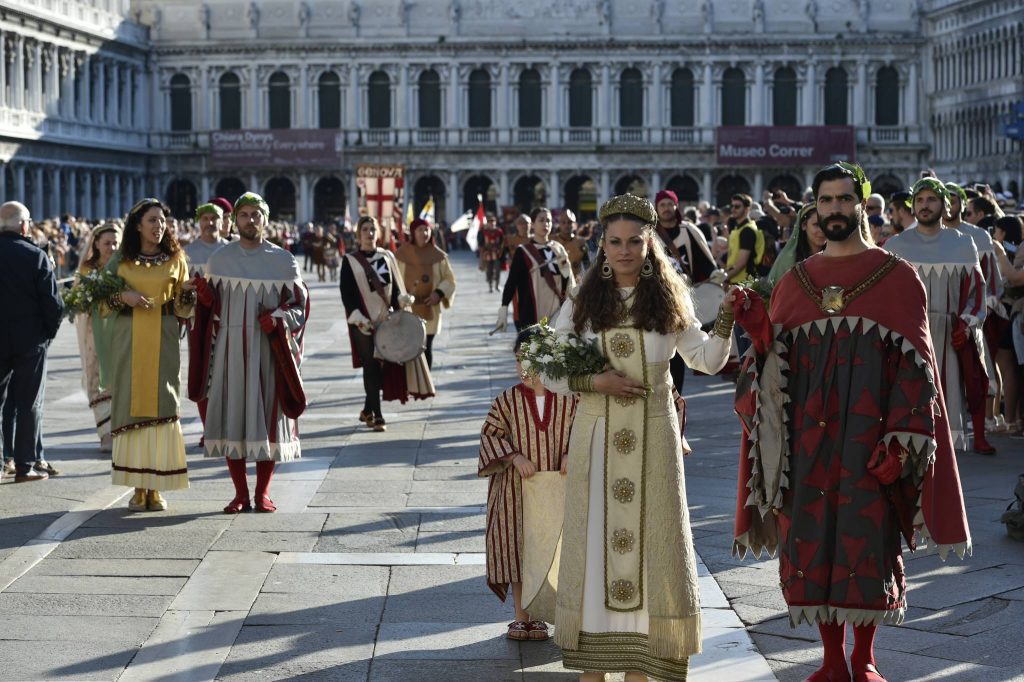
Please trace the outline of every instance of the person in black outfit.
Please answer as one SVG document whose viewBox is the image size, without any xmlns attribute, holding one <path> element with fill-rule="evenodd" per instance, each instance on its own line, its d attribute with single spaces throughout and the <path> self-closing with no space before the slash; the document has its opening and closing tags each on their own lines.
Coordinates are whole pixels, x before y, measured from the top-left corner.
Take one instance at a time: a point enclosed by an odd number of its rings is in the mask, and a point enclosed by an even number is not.
<svg viewBox="0 0 1024 682">
<path fill-rule="evenodd" d="M 28 209 L 18 202 L 9 202 L 0 206 L 0 291 L 6 303 L 0 309 L 0 397 L 14 402 L 16 415 L 14 452 L 17 483 L 43 480 L 49 477 L 45 470 L 35 470 L 37 444 L 40 440 L 42 395 L 47 350 L 59 327 L 64 310 L 51 263 L 47 255 L 27 238 L 30 216 Z"/>
</svg>

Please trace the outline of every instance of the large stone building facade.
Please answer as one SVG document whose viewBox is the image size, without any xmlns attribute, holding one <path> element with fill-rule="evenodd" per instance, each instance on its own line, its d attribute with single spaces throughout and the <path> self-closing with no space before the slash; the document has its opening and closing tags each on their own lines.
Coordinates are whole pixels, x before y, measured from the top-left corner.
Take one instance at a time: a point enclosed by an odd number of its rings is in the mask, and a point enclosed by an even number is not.
<svg viewBox="0 0 1024 682">
<path fill-rule="evenodd" d="M 38 216 L 67 211 L 96 216 L 121 214 L 142 193 L 165 197 L 180 215 L 212 195 L 235 196 L 247 188 L 266 194 L 277 217 L 305 220 L 354 215 L 355 168 L 362 164 L 402 165 L 416 209 L 432 196 L 440 219 L 451 220 L 484 196 L 489 208 L 567 205 L 590 215 L 601 197 L 630 189 L 646 194 L 668 185 L 690 202 L 703 198 L 719 202 L 738 189 L 757 195 L 771 187 L 799 193 L 817 166 L 783 158 L 776 164 L 719 163 L 714 142 L 722 126 L 853 126 L 856 156 L 883 192 L 906 186 L 929 164 L 957 179 L 982 179 L 1019 189 L 1018 157 L 993 120 L 1024 96 L 1020 49 L 1022 14 L 1019 0 L 821 0 L 565 0 L 557 4 L 535 0 L 353 0 L 160 2 L 115 0 L 4 0 L 0 5 L 0 47 L 5 58 L 0 91 L 0 156 L 3 196 L 25 198 Z M 335 131 L 340 153 L 332 163 L 299 158 L 270 168 L 226 164 L 214 148 L 224 132 L 283 129 Z"/>
</svg>

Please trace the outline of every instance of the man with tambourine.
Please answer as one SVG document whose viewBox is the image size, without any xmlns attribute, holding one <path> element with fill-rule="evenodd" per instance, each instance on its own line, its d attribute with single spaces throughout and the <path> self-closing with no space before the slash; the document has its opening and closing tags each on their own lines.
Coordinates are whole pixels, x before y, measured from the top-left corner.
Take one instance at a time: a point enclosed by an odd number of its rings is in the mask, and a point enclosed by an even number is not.
<svg viewBox="0 0 1024 682">
<path fill-rule="evenodd" d="M 381 400 L 398 400 L 403 404 L 411 397 L 421 399 L 433 396 L 435 392 L 424 354 L 426 331 L 423 320 L 407 310 L 415 301 L 415 297 L 407 292 L 395 256 L 389 251 L 377 246 L 381 228 L 379 223 L 374 217 L 364 216 L 357 222 L 358 249 L 346 254 L 342 263 L 339 286 L 347 317 L 354 368 L 363 368 L 363 383 L 366 396 L 359 419 L 375 431 L 386 431 L 386 424 L 381 411 Z"/>
</svg>

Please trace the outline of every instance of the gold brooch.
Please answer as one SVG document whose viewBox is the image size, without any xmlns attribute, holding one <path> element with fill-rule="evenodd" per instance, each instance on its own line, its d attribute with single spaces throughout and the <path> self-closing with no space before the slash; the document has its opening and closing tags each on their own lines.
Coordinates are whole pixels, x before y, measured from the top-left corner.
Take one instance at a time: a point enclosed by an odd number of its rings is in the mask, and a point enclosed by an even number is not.
<svg viewBox="0 0 1024 682">
<path fill-rule="evenodd" d="M 611 543 L 613 548 L 617 553 L 624 554 L 631 552 L 634 546 L 634 533 L 626 529 L 619 529 L 614 531 Z"/>
<path fill-rule="evenodd" d="M 621 406 L 626 407 L 632 406 L 638 400 L 637 396 L 614 396 L 614 402 Z"/>
<path fill-rule="evenodd" d="M 845 289 L 838 286 L 827 286 L 822 290 L 820 307 L 822 311 L 830 315 L 841 313 L 845 306 Z"/>
<path fill-rule="evenodd" d="M 615 481 L 613 485 L 613 496 L 619 503 L 630 503 L 634 499 L 635 493 L 635 484 L 627 478 L 622 478 Z"/>
<path fill-rule="evenodd" d="M 623 358 L 631 356 L 635 349 L 635 345 L 633 339 L 627 334 L 619 332 L 615 334 L 610 340 L 609 344 L 612 352 L 616 357 Z"/>
<path fill-rule="evenodd" d="M 610 588 L 611 596 L 617 601 L 622 602 L 626 602 L 632 599 L 636 591 L 634 586 L 631 581 L 619 579 L 612 582 Z"/>
<path fill-rule="evenodd" d="M 627 454 L 631 452 L 635 449 L 637 442 L 637 438 L 634 431 L 630 429 L 622 429 L 614 434 L 613 439 L 613 443 L 617 451 L 623 454 Z"/>
</svg>

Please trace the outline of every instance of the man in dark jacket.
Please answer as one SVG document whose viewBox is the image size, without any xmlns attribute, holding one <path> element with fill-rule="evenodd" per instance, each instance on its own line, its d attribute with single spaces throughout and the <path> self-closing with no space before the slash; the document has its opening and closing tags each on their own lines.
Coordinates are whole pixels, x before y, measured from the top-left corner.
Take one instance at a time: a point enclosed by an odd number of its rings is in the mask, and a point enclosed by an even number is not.
<svg viewBox="0 0 1024 682">
<path fill-rule="evenodd" d="M 0 396 L 0 400 L 14 400 L 16 415 L 14 450 L 17 482 L 39 481 L 48 478 L 46 471 L 33 470 L 41 425 L 41 400 L 47 350 L 59 327 L 64 309 L 50 261 L 46 254 L 32 243 L 27 236 L 30 220 L 29 210 L 19 202 L 7 202 L 0 206 L 0 261 L 4 264 L 0 271 L 0 294 L 5 302 L 0 308 Z"/>
</svg>

